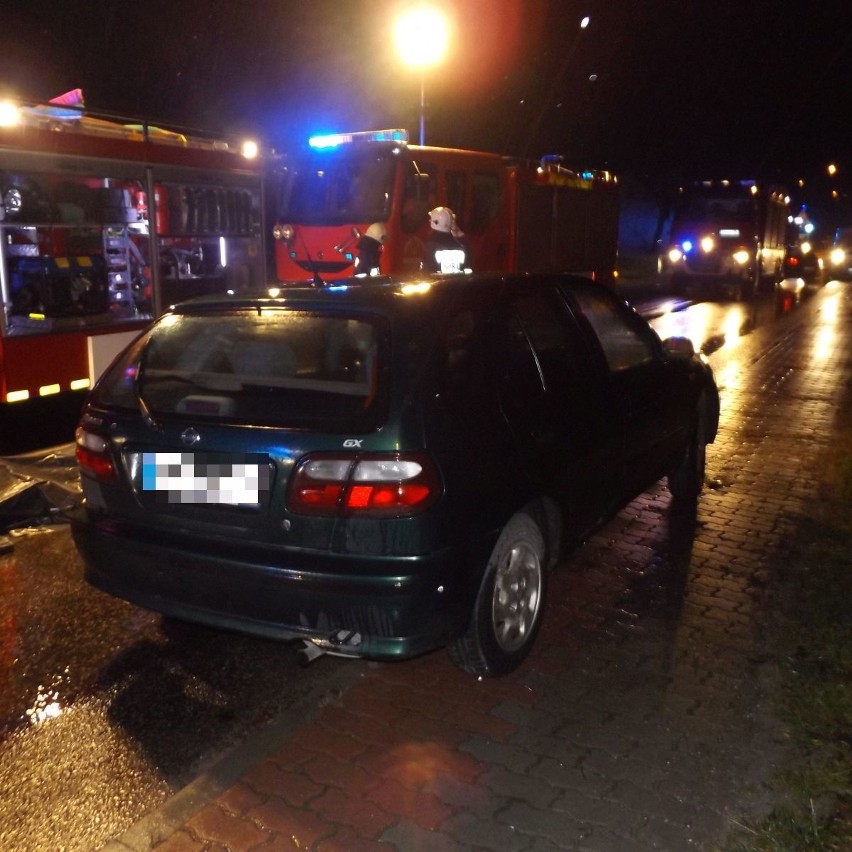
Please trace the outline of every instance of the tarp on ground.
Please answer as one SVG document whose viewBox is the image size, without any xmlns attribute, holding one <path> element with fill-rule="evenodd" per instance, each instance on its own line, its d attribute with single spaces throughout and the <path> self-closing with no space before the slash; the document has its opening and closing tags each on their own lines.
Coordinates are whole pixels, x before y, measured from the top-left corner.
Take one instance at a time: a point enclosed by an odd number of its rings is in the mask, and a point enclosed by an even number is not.
<svg viewBox="0 0 852 852">
<path fill-rule="evenodd" d="M 82 503 L 82 497 L 78 469 L 75 459 L 73 442 L 21 455 L 0 457 L 0 533 L 25 527 L 65 522 L 64 512 Z"/>
</svg>

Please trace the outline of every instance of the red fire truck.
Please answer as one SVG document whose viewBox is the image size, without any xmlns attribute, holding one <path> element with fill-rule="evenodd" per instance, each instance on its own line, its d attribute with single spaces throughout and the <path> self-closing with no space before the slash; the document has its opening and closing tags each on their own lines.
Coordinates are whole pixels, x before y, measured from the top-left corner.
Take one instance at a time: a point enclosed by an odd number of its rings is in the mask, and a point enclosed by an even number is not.
<svg viewBox="0 0 852 852">
<path fill-rule="evenodd" d="M 277 192 L 277 219 L 274 229 L 277 276 L 283 282 L 319 275 L 324 280 L 353 275 L 358 240 L 371 224 L 381 223 L 387 232 L 380 263 L 381 273 L 411 273 L 418 272 L 429 230 L 427 212 L 439 204 L 453 209 L 469 247 L 475 271 L 571 271 L 611 281 L 616 263 L 619 206 L 617 181 L 610 172 L 574 172 L 562 166 L 558 157 L 546 157 L 533 164 L 490 153 L 410 145 L 403 129 L 313 137 L 309 152 L 289 160 L 281 172 Z"/>
<path fill-rule="evenodd" d="M 221 141 L 155 127 L 144 121 L 92 113 L 81 106 L 83 96 L 70 94 L 43 105 L 0 104 L 0 454 L 46 445 L 48 439 L 72 440 L 73 424 L 87 389 L 119 350 L 170 303 L 196 295 L 240 289 L 260 284 L 264 276 L 262 159 L 236 141 Z"/>
</svg>

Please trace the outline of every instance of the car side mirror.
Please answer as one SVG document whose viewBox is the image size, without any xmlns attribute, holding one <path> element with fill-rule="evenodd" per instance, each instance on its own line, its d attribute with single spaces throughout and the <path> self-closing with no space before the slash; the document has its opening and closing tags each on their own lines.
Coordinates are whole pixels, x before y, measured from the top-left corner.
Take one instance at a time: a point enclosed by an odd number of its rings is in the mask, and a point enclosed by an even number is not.
<svg viewBox="0 0 852 852">
<path fill-rule="evenodd" d="M 663 347 L 668 355 L 678 358 L 689 359 L 694 357 L 696 353 L 694 345 L 690 338 L 681 336 L 674 336 L 666 339 L 663 343 Z"/>
</svg>

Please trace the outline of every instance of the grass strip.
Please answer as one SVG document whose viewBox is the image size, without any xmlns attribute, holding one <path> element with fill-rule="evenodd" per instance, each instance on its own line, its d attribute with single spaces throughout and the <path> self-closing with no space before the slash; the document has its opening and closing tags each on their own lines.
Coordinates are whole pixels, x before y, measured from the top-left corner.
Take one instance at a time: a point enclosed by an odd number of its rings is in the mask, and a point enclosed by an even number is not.
<svg viewBox="0 0 852 852">
<path fill-rule="evenodd" d="M 729 852 L 846 852 L 852 849 L 852 422 L 840 430 L 832 458 L 825 461 L 825 497 L 814 507 L 813 516 L 802 519 L 796 536 L 776 571 L 777 581 L 769 631 L 771 653 L 780 674 L 774 710 L 790 731 L 790 760 L 776 779 L 781 799 L 771 814 L 759 824 L 738 825 L 723 848 Z"/>
</svg>

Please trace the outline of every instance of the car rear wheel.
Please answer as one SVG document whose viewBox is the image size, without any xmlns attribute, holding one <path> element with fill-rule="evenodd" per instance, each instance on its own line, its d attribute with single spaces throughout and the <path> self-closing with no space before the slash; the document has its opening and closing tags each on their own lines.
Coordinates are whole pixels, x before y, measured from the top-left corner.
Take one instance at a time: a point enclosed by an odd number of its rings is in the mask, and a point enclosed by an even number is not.
<svg viewBox="0 0 852 852">
<path fill-rule="evenodd" d="M 464 671 L 479 675 L 503 675 L 515 669 L 529 653 L 539 628 L 545 589 L 545 547 L 543 534 L 538 524 L 524 511 L 514 516 L 503 529 L 491 555 L 477 597 L 471 621 L 466 632 L 449 647 L 450 658 Z"/>
<path fill-rule="evenodd" d="M 704 483 L 706 462 L 706 447 L 703 414 L 699 411 L 694 424 L 692 434 L 680 460 L 668 475 L 668 485 L 673 498 L 680 501 L 696 500 L 701 491 Z"/>
</svg>

